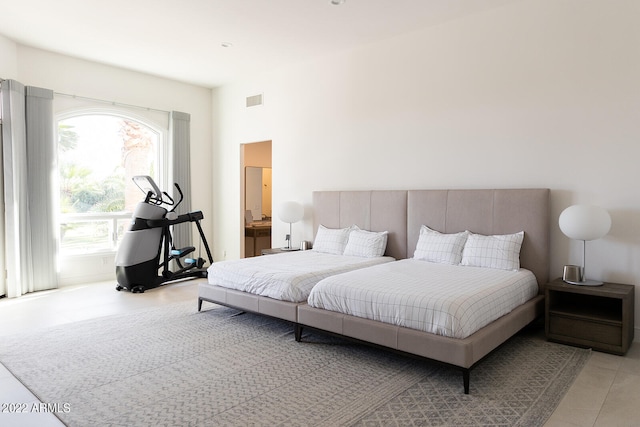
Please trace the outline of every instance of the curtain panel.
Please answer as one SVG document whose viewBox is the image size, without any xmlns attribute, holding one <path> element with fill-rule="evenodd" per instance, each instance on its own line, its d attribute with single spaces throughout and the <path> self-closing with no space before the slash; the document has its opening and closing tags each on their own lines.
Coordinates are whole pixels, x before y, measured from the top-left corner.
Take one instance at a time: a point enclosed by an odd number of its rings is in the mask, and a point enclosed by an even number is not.
<svg viewBox="0 0 640 427">
<path fill-rule="evenodd" d="M 180 214 L 191 212 L 191 188 L 190 165 L 190 115 L 182 112 L 172 111 L 170 115 L 170 133 L 172 144 L 172 173 L 173 181 L 178 183 L 184 194 L 183 201 L 176 211 Z M 173 243 L 176 248 L 181 248 L 193 245 L 192 230 L 192 223 L 184 223 L 173 226 Z"/>
<path fill-rule="evenodd" d="M 29 223 L 31 237 L 32 277 L 33 291 L 57 288 L 57 238 L 54 187 L 53 183 L 57 183 L 57 171 L 56 160 L 57 154 L 53 118 L 53 91 L 41 88 L 26 86 L 26 129 Z"/>
<path fill-rule="evenodd" d="M 52 107 L 53 94 L 51 90 L 25 86 L 15 80 L 5 80 L 0 86 L 2 93 L 2 106 L 3 200 L 5 209 L 4 226 L 4 259 L 6 271 L 6 292 L 8 297 L 17 297 L 25 293 L 57 287 L 56 260 L 57 249 L 53 207 L 53 189 L 52 184 L 55 171 L 55 148 Z"/>
</svg>

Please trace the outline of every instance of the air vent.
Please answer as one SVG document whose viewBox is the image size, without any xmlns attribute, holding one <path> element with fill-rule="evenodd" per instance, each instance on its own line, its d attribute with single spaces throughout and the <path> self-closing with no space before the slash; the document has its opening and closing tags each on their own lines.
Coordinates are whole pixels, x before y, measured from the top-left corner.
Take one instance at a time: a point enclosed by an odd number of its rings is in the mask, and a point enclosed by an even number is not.
<svg viewBox="0 0 640 427">
<path fill-rule="evenodd" d="M 257 94 L 259 95 L 250 96 L 246 98 L 246 107 L 251 107 L 261 105 L 263 104 L 263 95 L 261 94 Z"/>
</svg>

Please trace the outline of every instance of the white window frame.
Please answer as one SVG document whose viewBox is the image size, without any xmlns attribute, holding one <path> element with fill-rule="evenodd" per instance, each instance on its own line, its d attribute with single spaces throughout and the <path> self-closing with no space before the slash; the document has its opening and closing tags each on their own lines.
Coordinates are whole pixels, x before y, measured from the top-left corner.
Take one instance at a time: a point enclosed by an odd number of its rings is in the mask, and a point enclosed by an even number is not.
<svg viewBox="0 0 640 427">
<path fill-rule="evenodd" d="M 97 107 L 86 107 L 69 109 L 56 114 L 54 119 L 57 144 L 59 121 L 81 116 L 91 116 L 96 115 L 111 116 L 138 122 L 146 126 L 158 135 L 158 144 L 156 156 L 157 168 L 156 172 L 158 176 L 154 178 L 162 190 L 171 191 L 169 185 L 171 177 L 170 150 L 169 140 L 168 117 L 166 127 L 154 120 L 141 114 L 136 114 L 125 107 L 111 106 L 101 106 Z M 59 257 L 58 278 L 60 286 L 73 285 L 81 283 L 104 281 L 114 278 L 115 266 L 115 255 L 117 250 L 115 246 L 118 236 L 113 233 L 112 238 L 114 245 L 112 250 L 104 250 L 83 254 L 65 254 L 59 251 Z M 86 220 L 108 220 L 113 222 L 113 227 L 116 227 L 117 220 L 123 217 L 130 217 L 131 212 L 124 213 L 86 214 Z M 56 220 L 58 233 L 62 217 L 58 207 L 57 211 L 59 216 Z M 70 214 L 64 216 L 71 219 L 80 219 L 79 214 Z M 141 200 L 145 197 L 141 193 Z M 60 202 L 58 196 L 56 203 Z"/>
</svg>

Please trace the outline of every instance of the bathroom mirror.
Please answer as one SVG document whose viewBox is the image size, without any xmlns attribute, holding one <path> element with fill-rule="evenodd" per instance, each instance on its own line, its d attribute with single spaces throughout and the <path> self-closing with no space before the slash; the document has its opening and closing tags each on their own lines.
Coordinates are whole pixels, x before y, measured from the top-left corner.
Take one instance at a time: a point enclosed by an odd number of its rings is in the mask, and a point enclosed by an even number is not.
<svg viewBox="0 0 640 427">
<path fill-rule="evenodd" d="M 272 169 L 264 167 L 245 167 L 245 222 L 270 221 L 272 214 Z"/>
</svg>

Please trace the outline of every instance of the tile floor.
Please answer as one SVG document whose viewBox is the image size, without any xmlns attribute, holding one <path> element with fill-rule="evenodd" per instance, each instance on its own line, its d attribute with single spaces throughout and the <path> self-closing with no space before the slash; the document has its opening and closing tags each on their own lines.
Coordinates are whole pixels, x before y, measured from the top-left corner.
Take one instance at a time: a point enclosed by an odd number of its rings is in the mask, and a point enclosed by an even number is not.
<svg viewBox="0 0 640 427">
<path fill-rule="evenodd" d="M 56 290 L 29 294 L 17 299 L 0 299 L 0 346 L 2 336 L 47 327 L 74 322 L 96 317 L 130 312 L 177 301 L 193 301 L 195 310 L 197 303 L 197 279 L 168 285 L 139 294 L 115 291 L 113 282 L 67 287 Z M 640 426 L 640 342 L 635 342 L 627 355 L 623 357 L 594 352 L 591 358 L 545 426 L 550 427 L 583 426 Z M 38 400 L 0 364 L 0 403 L 22 403 L 31 409 Z M 0 413 L 0 426 L 29 426 L 46 427 L 63 425 L 53 414 L 45 412 L 17 413 Z"/>
</svg>

